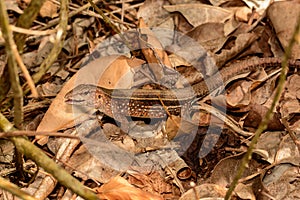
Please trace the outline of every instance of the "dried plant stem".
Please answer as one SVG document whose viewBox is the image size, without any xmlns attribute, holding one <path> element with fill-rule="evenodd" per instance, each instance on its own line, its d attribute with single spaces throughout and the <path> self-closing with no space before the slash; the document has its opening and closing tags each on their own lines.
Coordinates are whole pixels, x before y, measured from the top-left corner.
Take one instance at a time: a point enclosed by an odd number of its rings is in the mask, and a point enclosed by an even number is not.
<svg viewBox="0 0 300 200">
<path fill-rule="evenodd" d="M 54 45 L 50 52 L 48 56 L 42 63 L 39 68 L 39 71 L 35 74 L 33 75 L 33 79 L 35 83 L 39 82 L 44 74 L 45 74 L 57 58 L 57 57 L 61 51 L 64 41 L 66 34 L 67 27 L 68 21 L 68 0 L 63 0 L 61 1 L 60 14 L 60 18 L 59 16 L 60 21 L 57 29 L 57 33 L 55 38 L 54 39 Z M 25 92 L 29 91 L 26 88 Z"/>
<path fill-rule="evenodd" d="M 297 147 L 299 152 L 300 152 L 300 142 L 297 137 L 295 133 L 293 131 L 289 126 L 288 122 L 286 118 L 283 118 L 282 121 L 283 124 L 287 130 L 290 136 L 294 143 Z"/>
<path fill-rule="evenodd" d="M 11 29 L 9 23 L 9 19 L 6 10 L 6 6 L 3 0 L 0 0 L 0 19 L 1 23 L 0 24 L 3 34 L 3 36 L 6 42 L 5 43 L 6 52 L 8 56 L 8 68 L 11 86 L 14 93 L 14 123 L 16 127 L 21 129 L 22 128 L 23 116 L 23 96 L 22 89 L 20 85 L 18 73 L 16 60 L 14 56 L 13 49 L 15 45 L 13 38 L 12 30 Z"/>
<path fill-rule="evenodd" d="M 14 195 L 22 199 L 27 200 L 38 200 L 25 192 L 19 189 L 20 188 L 16 185 L 1 177 L 0 178 L 0 188 L 4 189 L 8 191 Z"/>
<path fill-rule="evenodd" d="M 0 138 L 10 137 L 17 136 L 33 136 L 42 135 L 46 136 L 61 137 L 67 138 L 78 139 L 79 141 L 79 137 L 77 136 L 71 135 L 66 133 L 56 132 L 45 132 L 39 131 L 41 132 L 33 131 L 19 131 L 5 132 L 1 132 L 0 130 Z"/>
<path fill-rule="evenodd" d="M 73 11 L 68 14 L 68 16 L 69 18 L 74 16 L 79 13 L 85 10 L 91 6 L 89 2 L 88 4 L 86 4 L 80 7 L 76 10 Z M 54 26 L 59 23 L 59 19 L 54 19 L 50 21 L 49 21 L 46 26 L 45 26 L 39 29 L 41 30 L 45 30 L 52 27 L 53 26 Z M 94 0 L 93 2 L 95 3 L 101 1 L 99 0 Z"/>
<path fill-rule="evenodd" d="M 40 10 L 40 9 L 45 1 L 46 0 L 32 0 L 28 6 L 24 11 L 24 12 L 19 18 L 16 26 L 19 27 L 27 29 L 30 28 L 33 22 L 38 14 Z M 25 43 L 26 37 L 26 35 L 20 33 L 16 33 L 14 37 L 15 40 L 17 45 L 18 50 L 21 52 L 23 51 L 23 47 Z"/>
<path fill-rule="evenodd" d="M 280 98 L 282 92 L 284 88 L 284 84 L 286 79 L 286 77 L 288 70 L 288 60 L 290 56 L 292 49 L 292 48 L 300 34 L 300 16 L 299 14 L 296 27 L 288 46 L 286 49 L 284 57 L 283 56 L 282 67 L 280 77 L 273 101 L 272 102 L 271 106 L 263 119 L 255 133 L 255 134 L 249 146 L 248 150 L 242 160 L 242 162 L 238 169 L 237 173 L 226 194 L 225 199 L 226 200 L 230 199 L 231 196 L 237 184 L 239 179 L 241 178 L 246 167 L 251 159 L 254 147 L 258 140 L 261 134 L 267 127 L 268 123 L 273 116 L 273 112 Z"/>
<path fill-rule="evenodd" d="M 15 32 L 16 32 L 29 35 L 37 35 L 39 36 L 44 35 L 48 35 L 53 34 L 58 31 L 56 29 L 46 30 L 45 31 L 33 30 L 17 27 L 13 25 L 10 25 L 12 30 Z"/>
<path fill-rule="evenodd" d="M 15 58 L 24 75 L 25 79 L 26 79 L 32 94 L 32 96 L 37 98 L 38 97 L 38 93 L 35 87 L 35 85 L 26 67 L 23 62 L 21 57 L 17 49 L 17 47 L 14 42 L 15 41 L 11 41 L 13 42 L 11 49 L 12 47 L 12 51 Z M 20 84 L 19 87 L 21 88 Z"/>
<path fill-rule="evenodd" d="M 103 13 L 101 9 L 98 8 L 92 0 L 88 0 L 88 1 L 92 6 L 101 16 L 106 24 L 112 28 L 114 32 L 119 33 L 120 33 L 120 30 L 112 23 L 111 22 L 109 18 Z"/>
</svg>

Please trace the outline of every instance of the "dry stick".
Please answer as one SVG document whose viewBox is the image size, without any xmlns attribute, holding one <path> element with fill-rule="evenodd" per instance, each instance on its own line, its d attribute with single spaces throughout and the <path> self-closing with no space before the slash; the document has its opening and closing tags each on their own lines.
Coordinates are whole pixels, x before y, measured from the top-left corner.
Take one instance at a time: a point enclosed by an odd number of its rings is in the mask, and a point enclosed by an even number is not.
<svg viewBox="0 0 300 200">
<path fill-rule="evenodd" d="M 70 18 L 81 12 L 86 9 L 90 7 L 91 6 L 89 2 L 88 4 L 86 4 L 82 6 L 76 10 L 69 13 L 68 16 Z M 44 30 L 52 27 L 53 26 L 54 26 L 59 23 L 59 19 L 55 19 L 50 21 L 49 21 L 46 26 L 45 26 L 41 28 L 40 29 L 40 30 Z M 96 3 L 100 1 L 101 0 L 94 0 L 96 1 L 92 1 Z"/>
<path fill-rule="evenodd" d="M 0 132 L 0 138 L 8 137 L 21 136 L 33 136 L 42 135 L 47 136 L 62 137 L 66 138 L 79 139 L 79 137 L 77 136 L 72 135 L 64 133 L 58 132 L 48 132 L 38 131 L 40 132 L 34 131 L 14 131 L 10 132 Z"/>
<path fill-rule="evenodd" d="M 110 19 L 103 13 L 101 9 L 98 8 L 92 0 L 88 0 L 88 1 L 92 6 L 102 17 L 105 23 L 113 29 L 113 31 L 119 34 L 120 32 L 120 30 L 115 25 L 111 23 Z"/>
<path fill-rule="evenodd" d="M 282 121 L 283 124 L 287 130 L 291 138 L 297 147 L 299 152 L 300 152 L 300 142 L 297 137 L 295 133 L 293 132 L 289 126 L 286 118 L 283 118 Z"/>
<path fill-rule="evenodd" d="M 68 3 L 63 1 L 61 3 L 60 14 L 60 18 L 59 16 L 60 22 L 57 29 L 56 39 L 55 37 L 54 40 L 54 45 L 50 52 L 48 56 L 39 67 L 39 71 L 35 74 L 33 75 L 33 79 L 35 83 L 39 82 L 42 77 L 48 70 L 57 58 L 57 57 L 61 51 L 64 41 L 66 34 L 67 27 L 68 21 L 68 8 L 66 4 Z M 26 92 L 29 90 L 27 89 L 26 88 L 24 92 Z M 27 85 L 23 86 L 26 87 L 26 86 Z"/>
<path fill-rule="evenodd" d="M 14 42 L 15 41 L 11 41 L 13 42 L 11 49 L 12 47 L 13 54 L 17 62 L 23 73 L 31 91 L 32 95 L 32 96 L 37 98 L 38 97 L 38 93 L 35 87 L 35 85 L 26 67 L 23 62 L 21 57 Z"/>
<path fill-rule="evenodd" d="M 22 90 L 20 86 L 18 74 L 16 61 L 13 55 L 13 51 L 12 48 L 14 45 L 12 30 L 10 29 L 8 17 L 6 10 L 6 8 L 5 3 L 1 0 L 0 3 L 0 18 L 1 24 L 0 24 L 3 34 L 3 36 L 6 42 L 5 43 L 6 52 L 8 56 L 8 68 L 10 80 L 13 92 L 14 92 L 14 123 L 16 127 L 20 128 L 22 127 L 23 117 L 23 97 Z"/>
<path fill-rule="evenodd" d="M 45 1 L 46 0 L 32 0 L 29 5 L 24 11 L 24 12 L 19 18 L 17 22 L 17 27 L 28 28 L 26 29 L 30 28 L 33 22 L 38 14 L 40 10 L 40 9 Z M 22 53 L 26 38 L 26 35 L 18 33 L 14 35 L 14 38 L 15 40 L 19 51 Z"/>
<path fill-rule="evenodd" d="M 0 24 L 2 32 L 3 32 L 3 37 L 5 40 L 5 46 L 6 52 L 8 56 L 8 67 L 9 77 L 13 93 L 14 113 L 14 123 L 17 128 L 22 129 L 23 123 L 24 114 L 23 111 L 23 93 L 22 89 L 20 85 L 18 73 L 17 68 L 17 64 L 14 56 L 13 55 L 13 48 L 15 48 L 16 50 L 15 44 L 13 38 L 12 30 L 10 28 L 8 15 L 6 11 L 6 6 L 3 0 L 0 0 L 0 18 L 1 24 Z M 18 172 L 19 178 L 20 181 L 24 181 L 25 179 L 23 168 L 23 161 L 21 153 L 17 150 L 16 149 L 15 154 L 14 160 L 16 163 L 16 167 Z"/>
<path fill-rule="evenodd" d="M 56 29 L 46 30 L 45 31 L 33 30 L 17 27 L 13 25 L 10 25 L 12 30 L 13 31 L 19 33 L 30 35 L 37 35 L 39 36 L 44 35 L 48 35 L 56 33 L 57 31 Z"/>
<path fill-rule="evenodd" d="M 0 176 L 0 188 L 1 188 L 8 191 L 14 195 L 22 199 L 27 200 L 38 200 L 27 193 L 19 189 L 18 186 L 12 183 L 5 179 Z"/>
<path fill-rule="evenodd" d="M 120 37 L 123 41 L 126 46 L 131 50 L 133 49 L 131 44 L 127 41 L 123 34 L 120 34 L 120 31 L 117 26 L 115 26 L 112 22 L 111 24 L 111 20 L 103 13 L 101 9 L 100 9 L 94 4 L 92 0 L 88 0 L 93 7 L 102 17 L 105 23 L 113 29 L 113 31 L 114 31 L 118 34 L 119 34 Z"/>
<path fill-rule="evenodd" d="M 255 134 L 249 146 L 249 148 L 242 160 L 242 162 L 233 181 L 230 186 L 226 194 L 225 199 L 226 200 L 230 199 L 231 196 L 237 184 L 239 179 L 241 178 L 246 167 L 251 159 L 254 147 L 258 140 L 261 134 L 267 127 L 268 123 L 273 116 L 273 111 L 275 107 L 278 102 L 284 87 L 285 82 L 288 69 L 288 59 L 290 56 L 292 49 L 293 46 L 296 41 L 297 37 L 300 33 L 300 16 L 299 14 L 296 27 L 285 53 L 282 63 L 282 68 L 278 85 L 273 101 L 270 108 L 263 119 L 255 133 Z"/>
</svg>

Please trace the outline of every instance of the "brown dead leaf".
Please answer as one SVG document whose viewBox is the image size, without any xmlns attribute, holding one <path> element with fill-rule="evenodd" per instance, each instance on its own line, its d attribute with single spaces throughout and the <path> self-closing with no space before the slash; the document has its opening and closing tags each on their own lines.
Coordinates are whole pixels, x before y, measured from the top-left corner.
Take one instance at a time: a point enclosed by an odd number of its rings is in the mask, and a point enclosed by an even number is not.
<svg viewBox="0 0 300 200">
<path fill-rule="evenodd" d="M 210 178 L 209 179 L 209 183 L 213 183 L 218 185 L 221 187 L 226 187 L 231 184 L 235 176 L 239 166 L 241 165 L 242 159 L 244 155 L 244 153 L 242 153 L 237 155 L 231 156 L 229 156 L 221 160 L 215 167 Z M 256 160 L 252 159 L 241 177 L 245 177 L 253 174 L 258 172 L 259 170 L 260 162 L 259 164 Z M 259 178 L 257 175 L 256 177 L 251 180 L 255 182 L 255 179 Z M 257 187 L 259 187 L 258 184 Z"/>
<path fill-rule="evenodd" d="M 227 191 L 225 187 L 220 186 L 216 184 L 205 183 L 205 184 L 198 185 L 184 193 L 180 198 L 180 200 L 187 200 L 198 199 L 196 198 L 197 196 L 199 197 L 205 199 L 210 199 L 219 200 L 224 199 L 226 192 Z M 196 197 L 195 191 L 196 191 L 197 195 Z"/>
<path fill-rule="evenodd" d="M 81 145 L 72 155 L 68 161 L 68 165 L 72 167 L 74 176 L 77 177 L 82 178 L 80 179 L 85 180 L 89 178 L 92 178 L 98 181 L 103 183 L 107 182 L 112 178 L 119 174 L 120 172 L 109 167 L 104 163 L 96 157 L 89 152 L 84 145 Z"/>
<path fill-rule="evenodd" d="M 22 14 L 23 12 L 19 7 L 19 2 L 15 0 L 5 0 L 4 2 L 6 6 L 7 10 L 10 10 L 15 12 L 19 14 Z"/>
<path fill-rule="evenodd" d="M 109 182 L 103 185 L 99 188 L 96 190 L 100 199 L 114 200 L 118 199 L 127 200 L 142 200 L 146 199 L 151 200 L 163 200 L 163 198 L 157 195 L 146 192 L 136 188 L 129 184 L 124 178 L 117 176 L 109 181 Z"/>
<path fill-rule="evenodd" d="M 296 74 L 294 74 L 289 77 L 288 78 L 286 84 L 286 89 L 283 95 L 279 105 L 280 111 L 282 118 L 286 118 L 289 121 L 293 121 L 293 123 L 294 123 L 299 120 L 297 116 L 300 112 L 300 103 L 299 99 L 300 91 L 300 84 L 299 86 L 300 80 L 300 75 Z"/>
<path fill-rule="evenodd" d="M 187 134 L 191 134 L 195 132 L 197 130 L 198 126 L 190 121 L 186 120 L 188 119 L 180 118 L 182 117 L 172 115 L 172 116 L 167 119 L 166 126 L 166 132 L 169 140 L 171 140 L 175 138 L 173 137 L 178 137 L 181 135 Z"/>
<path fill-rule="evenodd" d="M 58 16 L 58 7 L 56 3 L 55 5 L 52 1 L 48 0 L 43 4 L 43 6 L 41 8 L 39 13 L 41 17 L 48 17 L 53 18 Z"/>
<path fill-rule="evenodd" d="M 147 26 L 144 22 L 142 18 L 140 18 L 139 22 L 139 26 L 142 37 L 139 38 L 139 40 L 143 54 L 151 68 L 154 72 L 153 75 L 157 76 L 157 80 L 161 80 L 164 75 L 162 66 L 159 65 L 162 64 L 168 67 L 172 67 L 172 65 L 169 59 L 160 42 L 153 33 Z"/>
<path fill-rule="evenodd" d="M 177 11 L 181 13 L 189 22 L 191 24 L 195 27 L 205 23 L 218 23 L 222 23 L 234 16 L 233 15 L 233 12 L 222 8 L 208 5 L 199 3 L 197 4 L 189 4 L 167 5 L 163 6 L 167 11 L 171 12 L 175 12 Z"/>
<path fill-rule="evenodd" d="M 268 194 L 273 197 L 271 198 L 278 199 L 299 199 L 300 197 L 299 176 L 299 167 L 287 163 L 283 163 L 278 165 L 277 165 L 266 173 L 266 174 L 263 181 L 264 186 L 268 192 Z"/>
<path fill-rule="evenodd" d="M 252 10 L 250 8 L 246 7 L 238 7 L 238 8 L 235 13 L 236 18 L 240 21 L 248 22 L 249 17 L 252 12 Z"/>
<path fill-rule="evenodd" d="M 134 171 L 129 173 L 128 180 L 129 183 L 148 192 L 158 194 L 166 193 L 170 193 L 172 192 L 172 188 L 171 184 L 166 182 L 167 181 L 164 176 L 160 173 L 156 171 L 151 171 L 150 174 L 142 174 Z"/>
<path fill-rule="evenodd" d="M 254 104 L 250 106 L 252 107 L 251 108 L 247 116 L 244 121 L 244 126 L 247 127 L 257 128 L 266 114 L 268 110 L 268 108 L 264 106 L 258 104 Z M 283 125 L 281 124 L 280 117 L 278 114 L 279 113 L 274 113 L 273 118 L 269 121 L 268 125 L 267 130 L 279 131 L 284 129 Z"/>
<path fill-rule="evenodd" d="M 137 15 L 138 18 L 143 18 L 147 24 L 151 27 L 163 27 L 172 30 L 174 26 L 174 23 L 172 17 L 170 17 L 170 13 L 165 10 L 162 6 L 165 5 L 169 5 L 169 2 L 165 0 L 147 0 L 142 4 L 144 5 L 140 6 Z"/>
<path fill-rule="evenodd" d="M 258 39 L 258 35 L 254 33 L 241 33 L 243 34 L 239 34 L 236 39 L 235 44 L 232 48 L 228 49 L 223 49 L 221 53 L 219 54 L 215 54 L 216 64 L 218 66 L 223 66 L 226 62 L 227 61 L 233 58 L 239 54 L 244 50 L 253 44 L 254 41 Z"/>
<path fill-rule="evenodd" d="M 284 1 L 282 2 L 276 2 L 271 5 L 270 6 L 267 13 L 269 18 L 271 21 L 273 25 L 280 42 L 283 48 L 286 48 L 293 34 L 294 28 L 295 27 L 297 23 L 297 19 L 300 12 L 300 3 L 295 1 Z M 295 44 L 291 52 L 291 58 L 295 59 L 299 59 L 300 57 L 300 46 L 299 44 Z"/>
<path fill-rule="evenodd" d="M 233 85 L 236 85 L 237 87 L 230 91 L 226 96 L 226 100 L 228 105 L 233 108 L 241 108 L 249 105 L 251 101 L 250 88 L 251 90 L 252 82 L 244 81 L 240 81 L 242 82 L 237 82 Z"/>
<path fill-rule="evenodd" d="M 264 132 L 260 137 L 256 145 L 256 147 L 254 151 L 256 154 L 260 155 L 262 160 L 269 162 L 271 164 L 275 162 L 275 159 L 281 140 L 282 142 L 283 136 L 281 132 Z"/>
<path fill-rule="evenodd" d="M 224 35 L 224 24 L 222 23 L 205 23 L 196 27 L 192 30 L 186 34 L 186 35 L 190 37 L 201 44 L 205 49 L 210 51 L 213 52 L 217 51 L 223 46 L 227 39 Z"/>
</svg>

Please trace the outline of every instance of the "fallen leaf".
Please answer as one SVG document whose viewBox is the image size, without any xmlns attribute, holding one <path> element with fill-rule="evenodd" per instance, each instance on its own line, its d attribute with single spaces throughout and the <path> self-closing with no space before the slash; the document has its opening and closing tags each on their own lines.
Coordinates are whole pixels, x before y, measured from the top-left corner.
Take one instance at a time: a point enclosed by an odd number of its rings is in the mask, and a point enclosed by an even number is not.
<svg viewBox="0 0 300 200">
<path fill-rule="evenodd" d="M 219 7 L 216 7 L 204 4 L 199 3 L 197 4 L 184 4 L 172 5 L 168 6 L 168 5 L 163 6 L 167 11 L 172 12 L 180 12 L 189 22 L 191 24 L 195 27 L 205 23 L 219 23 L 223 23 L 227 20 L 233 17 L 233 12 Z"/>
<path fill-rule="evenodd" d="M 53 18 L 58 16 L 58 8 L 57 4 L 56 4 L 49 0 L 47 0 L 43 5 L 41 8 L 39 13 L 41 17 L 48 17 Z"/>
<path fill-rule="evenodd" d="M 151 200 L 163 200 L 163 198 L 157 195 L 146 192 L 136 188 L 129 184 L 124 178 L 117 176 L 109 181 L 109 182 L 105 184 L 96 190 L 97 192 L 98 197 L 101 199 L 113 200 L 117 199 L 128 200 L 142 200 L 146 199 Z"/>
</svg>

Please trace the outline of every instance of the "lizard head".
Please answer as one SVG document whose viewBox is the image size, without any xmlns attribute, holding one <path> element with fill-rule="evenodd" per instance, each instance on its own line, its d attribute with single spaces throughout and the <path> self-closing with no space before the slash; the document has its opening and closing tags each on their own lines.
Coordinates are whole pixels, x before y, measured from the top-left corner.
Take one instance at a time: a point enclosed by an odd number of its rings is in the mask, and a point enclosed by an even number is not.
<svg viewBox="0 0 300 200">
<path fill-rule="evenodd" d="M 97 86 L 89 84 L 82 84 L 80 85 L 79 85 L 72 90 L 68 92 L 65 96 L 65 101 L 67 104 L 83 106 L 89 107 L 93 107 L 97 109 L 101 109 L 101 105 L 103 105 L 105 97 L 105 94 L 99 90 Z"/>
</svg>

